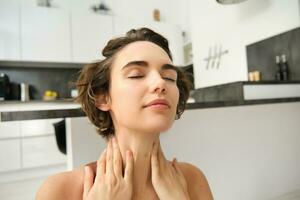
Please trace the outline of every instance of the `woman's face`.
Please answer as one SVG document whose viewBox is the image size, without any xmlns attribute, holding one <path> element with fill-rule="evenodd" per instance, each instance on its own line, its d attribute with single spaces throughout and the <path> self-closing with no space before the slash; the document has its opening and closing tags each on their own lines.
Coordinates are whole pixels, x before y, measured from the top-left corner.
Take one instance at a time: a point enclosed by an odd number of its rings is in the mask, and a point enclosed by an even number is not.
<svg viewBox="0 0 300 200">
<path fill-rule="evenodd" d="M 160 132 L 165 131 L 170 128 L 175 118 L 177 106 L 179 98 L 179 91 L 176 83 L 177 77 L 177 73 L 173 68 L 172 62 L 166 52 L 160 47 L 152 42 L 142 41 L 138 41 L 128 45 L 118 52 L 112 65 L 111 72 L 111 78 L 109 96 L 110 94 L 110 113 L 112 117 L 115 128 L 125 127 L 126 129 L 145 132 Z M 157 102 L 150 106 L 154 100 L 162 100 L 161 102 Z"/>
</svg>

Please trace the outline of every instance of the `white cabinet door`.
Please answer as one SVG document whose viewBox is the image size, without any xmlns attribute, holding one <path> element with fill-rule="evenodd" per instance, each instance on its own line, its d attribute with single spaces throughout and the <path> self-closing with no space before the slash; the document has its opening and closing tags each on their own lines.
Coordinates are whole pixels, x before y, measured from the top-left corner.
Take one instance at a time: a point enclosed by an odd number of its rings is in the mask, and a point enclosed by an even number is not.
<svg viewBox="0 0 300 200">
<path fill-rule="evenodd" d="M 130 30 L 133 29 L 135 29 L 143 27 L 151 27 L 151 22 L 146 22 L 145 20 L 138 18 L 134 18 L 118 17 L 114 17 L 114 35 L 118 37 L 123 36 Z"/>
<path fill-rule="evenodd" d="M 98 60 L 102 58 L 102 50 L 110 39 L 113 37 L 113 28 L 112 17 L 108 16 L 90 13 L 78 12 L 73 12 L 71 17 L 72 47 L 73 62 L 90 62 L 94 60 Z"/>
<path fill-rule="evenodd" d="M 15 138 L 20 136 L 20 125 L 19 121 L 14 121 L 10 122 L 0 122 L 0 139 L 7 138 Z"/>
<path fill-rule="evenodd" d="M 23 138 L 22 141 L 22 152 L 23 166 L 24 168 L 33 167 L 52 165 L 66 163 L 66 156 L 60 152 L 58 148 L 56 143 L 55 136 L 43 136 L 45 137 L 27 138 Z"/>
<path fill-rule="evenodd" d="M 9 140 L 1 140 L 0 143 L 0 172 L 5 171 L 20 169 L 21 167 L 21 161 L 20 140 L 18 139 L 13 139 Z"/>
<path fill-rule="evenodd" d="M 54 123 L 61 121 L 63 119 L 47 119 L 45 120 L 30 120 L 20 121 L 21 133 L 22 137 L 34 136 L 38 136 L 49 135 L 49 134 L 53 135 L 55 132 L 53 124 Z"/>
<path fill-rule="evenodd" d="M 70 32 L 69 13 L 63 10 L 52 8 L 48 8 L 23 6 L 21 9 L 21 50 L 22 60 L 41 61 L 47 61 L 70 62 L 71 60 L 71 45 Z"/>
<path fill-rule="evenodd" d="M 85 164 L 96 161 L 101 153 L 106 147 L 106 143 L 104 139 L 97 133 L 94 125 L 89 121 L 88 117 L 77 117 L 73 118 L 66 118 L 67 134 L 67 153 L 68 161 L 67 159 L 68 170 L 72 170 Z"/>
<path fill-rule="evenodd" d="M 159 22 L 154 22 L 151 24 L 151 28 L 162 35 L 167 39 L 169 43 L 169 47 L 172 54 L 173 59 L 173 63 L 176 65 L 183 65 L 184 63 L 183 41 L 182 31 L 180 27 L 181 26 L 175 25 Z"/>
<path fill-rule="evenodd" d="M 149 22 L 145 21 L 142 19 L 132 19 L 116 17 L 114 19 L 114 31 L 115 29 L 114 35 L 116 36 L 120 36 L 125 35 L 126 32 L 134 28 L 134 29 L 138 28 L 145 27 L 152 29 L 153 31 L 157 32 L 162 35 L 168 40 L 170 49 L 173 57 L 173 61 L 175 65 L 182 65 L 184 64 L 183 43 L 183 39 L 182 32 L 181 28 L 177 25 L 170 24 L 159 22 Z"/>
<path fill-rule="evenodd" d="M 6 1 L 0 1 L 0 59 L 7 60 L 19 60 L 21 56 L 20 55 L 20 33 L 19 12 L 19 8 L 16 2 Z"/>
</svg>

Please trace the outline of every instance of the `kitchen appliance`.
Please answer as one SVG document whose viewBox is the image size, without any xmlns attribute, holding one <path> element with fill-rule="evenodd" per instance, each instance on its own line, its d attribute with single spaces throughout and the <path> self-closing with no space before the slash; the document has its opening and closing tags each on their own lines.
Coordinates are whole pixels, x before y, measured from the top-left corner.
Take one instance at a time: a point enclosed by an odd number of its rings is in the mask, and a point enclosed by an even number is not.
<svg viewBox="0 0 300 200">
<path fill-rule="evenodd" d="M 10 83 L 9 79 L 7 75 L 3 73 L 0 73 L 0 100 L 5 100 L 9 99 L 10 93 Z"/>
<path fill-rule="evenodd" d="M 9 100 L 20 100 L 21 98 L 21 92 L 20 83 L 12 82 L 10 82 L 10 95 Z"/>
</svg>

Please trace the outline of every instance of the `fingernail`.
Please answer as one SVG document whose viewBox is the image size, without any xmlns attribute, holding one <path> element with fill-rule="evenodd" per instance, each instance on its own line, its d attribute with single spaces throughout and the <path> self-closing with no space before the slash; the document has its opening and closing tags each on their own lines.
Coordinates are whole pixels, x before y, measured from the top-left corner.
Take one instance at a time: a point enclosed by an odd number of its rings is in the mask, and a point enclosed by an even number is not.
<svg viewBox="0 0 300 200">
<path fill-rule="evenodd" d="M 88 167 L 86 165 L 84 168 L 85 176 L 88 172 Z"/>
<path fill-rule="evenodd" d="M 129 159 L 132 155 L 130 150 L 127 150 L 127 154 L 129 157 Z"/>
</svg>

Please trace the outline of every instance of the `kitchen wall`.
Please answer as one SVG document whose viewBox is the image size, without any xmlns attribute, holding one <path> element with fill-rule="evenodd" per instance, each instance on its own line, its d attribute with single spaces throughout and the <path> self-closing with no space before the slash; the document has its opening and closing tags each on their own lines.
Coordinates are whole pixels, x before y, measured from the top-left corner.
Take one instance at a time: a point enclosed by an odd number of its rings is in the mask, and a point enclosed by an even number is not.
<svg viewBox="0 0 300 200">
<path fill-rule="evenodd" d="M 257 70 L 261 72 L 261 80 L 269 80 L 273 81 L 278 79 L 278 66 L 276 63 L 276 56 L 280 56 L 280 60 L 282 60 L 282 55 L 285 55 L 287 60 L 288 72 L 286 77 L 291 81 L 293 80 L 296 81 L 300 80 L 300 27 L 264 40 L 251 44 L 247 46 L 247 58 L 248 72 Z"/>
<path fill-rule="evenodd" d="M 250 0 L 239 4 L 231 5 L 222 5 L 218 4 L 213 0 L 206 1 L 190 0 L 189 10 L 190 12 L 190 23 L 193 48 L 193 55 L 196 88 L 236 81 L 247 80 L 247 76 L 246 45 L 283 32 L 294 28 L 300 25 L 299 8 L 299 0 L 291 0 L 287 1 L 277 0 Z M 219 60 L 217 56 L 219 52 L 224 53 Z M 210 60 L 209 65 L 207 61 Z M 218 59 L 220 62 L 218 65 Z"/>
<path fill-rule="evenodd" d="M 45 91 L 48 90 L 56 91 L 58 95 L 57 99 L 71 98 L 71 90 L 75 88 L 75 82 L 78 76 L 79 69 L 73 68 L 65 68 L 61 67 L 51 68 L 24 67 L 23 67 L 0 67 L 1 73 L 7 74 L 9 78 L 12 85 L 20 84 L 21 83 L 25 83 L 29 84 L 30 100 L 42 100 Z M 9 100 L 20 100 L 20 95 L 21 94 L 17 95 L 17 88 L 12 86 L 10 90 L 13 90 L 14 98 L 12 96 Z"/>
</svg>

